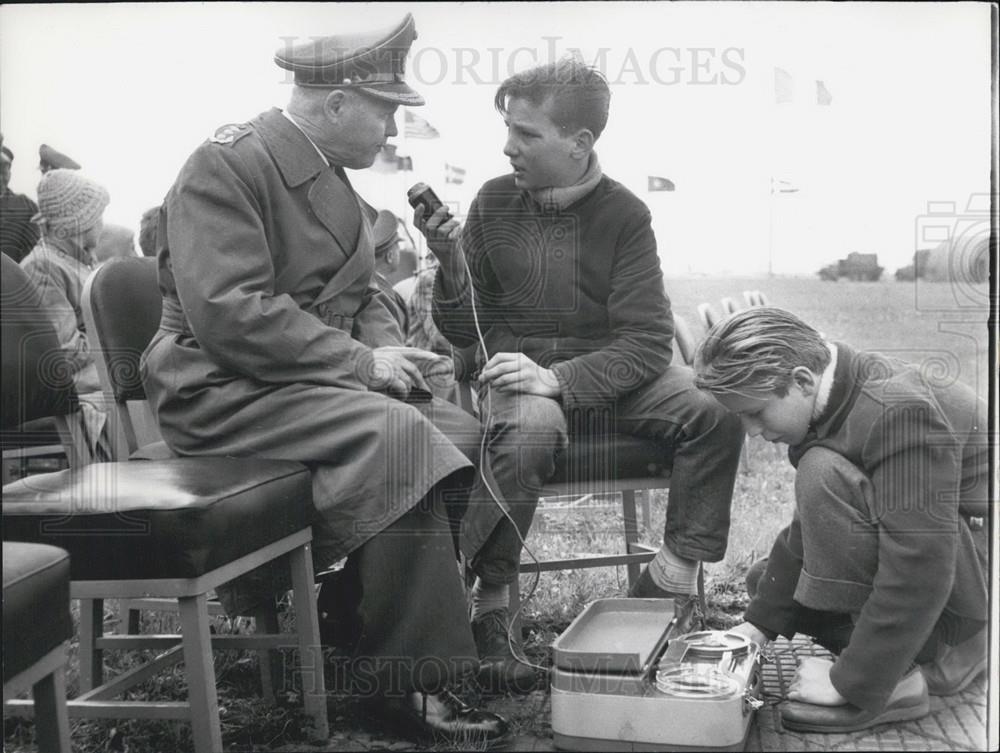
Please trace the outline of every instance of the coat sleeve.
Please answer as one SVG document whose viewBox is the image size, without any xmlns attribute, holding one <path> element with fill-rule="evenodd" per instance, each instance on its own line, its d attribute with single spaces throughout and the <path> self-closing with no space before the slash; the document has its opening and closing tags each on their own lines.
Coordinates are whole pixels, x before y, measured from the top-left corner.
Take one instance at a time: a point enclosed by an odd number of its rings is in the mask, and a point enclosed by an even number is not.
<svg viewBox="0 0 1000 753">
<path fill-rule="evenodd" d="M 632 391 L 662 374 L 670 363 L 672 354 L 673 321 L 669 302 L 664 292 L 663 278 L 649 211 L 644 206 L 641 211 L 633 213 L 624 224 L 615 248 L 607 251 L 614 254 L 610 295 L 607 302 L 608 319 L 613 341 L 599 350 L 584 354 L 556 364 L 552 369 L 561 385 L 564 404 L 568 407 L 579 402 L 614 399 Z"/>
<path fill-rule="evenodd" d="M 884 407 L 864 443 L 864 462 L 871 475 L 878 522 L 878 566 L 870 595 L 860 613 L 850 642 L 831 669 L 831 679 L 838 692 L 854 704 L 865 709 L 879 709 L 928 639 L 950 596 L 955 576 L 956 549 L 961 525 L 956 501 L 961 484 L 961 445 L 934 404 L 908 402 Z"/>
<path fill-rule="evenodd" d="M 773 640 L 779 634 L 791 638 L 796 634 L 797 616 L 800 606 L 793 600 L 802 567 L 802 541 L 800 524 L 796 513 L 791 524 L 778 534 L 770 552 L 767 566 L 758 583 L 757 592 L 745 612 L 744 619 L 754 625 Z"/>
<path fill-rule="evenodd" d="M 388 293 L 372 285 L 367 290 L 359 312 L 356 314 L 353 335 L 362 343 L 372 348 L 403 345 L 403 335 L 399 322 L 392 312 L 392 304 L 388 299 Z"/>
<path fill-rule="evenodd" d="M 330 327 L 300 307 L 288 294 L 275 294 L 275 272 L 262 218 L 264 197 L 255 184 L 254 173 L 232 147 L 206 143 L 191 156 L 167 200 L 168 239 L 172 272 L 178 295 L 198 344 L 221 366 L 261 381 L 275 383 L 299 382 L 362 390 L 367 389 L 360 376 L 370 367 L 371 349 L 340 329 Z"/>
<path fill-rule="evenodd" d="M 40 297 L 40 303 L 54 327 L 61 347 L 75 375 L 84 370 L 93 362 L 93 354 L 90 349 L 86 333 L 79 325 L 76 311 L 67 294 L 68 281 L 65 276 L 65 272 L 43 257 L 39 259 L 29 256 L 22 263 L 25 272 L 35 285 Z"/>
</svg>

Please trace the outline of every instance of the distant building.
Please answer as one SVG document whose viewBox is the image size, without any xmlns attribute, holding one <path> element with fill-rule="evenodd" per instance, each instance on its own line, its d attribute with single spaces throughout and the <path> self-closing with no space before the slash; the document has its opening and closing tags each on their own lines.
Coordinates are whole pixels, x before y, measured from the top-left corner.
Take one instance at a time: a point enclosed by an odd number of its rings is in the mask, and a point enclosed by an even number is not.
<svg viewBox="0 0 1000 753">
<path fill-rule="evenodd" d="M 878 265 L 877 254 L 850 252 L 847 257 L 822 268 L 818 273 L 822 280 L 835 281 L 843 277 L 853 281 L 879 281 L 884 268 Z"/>
</svg>

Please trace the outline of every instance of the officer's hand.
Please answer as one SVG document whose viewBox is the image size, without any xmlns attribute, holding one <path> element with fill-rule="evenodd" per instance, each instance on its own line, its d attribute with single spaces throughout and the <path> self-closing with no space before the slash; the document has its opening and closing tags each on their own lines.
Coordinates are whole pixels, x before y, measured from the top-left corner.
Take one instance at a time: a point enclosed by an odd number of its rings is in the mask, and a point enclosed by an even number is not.
<svg viewBox="0 0 1000 753">
<path fill-rule="evenodd" d="M 553 372 L 540 366 L 527 356 L 521 353 L 498 353 L 493 356 L 482 369 L 479 376 L 479 382 L 503 392 L 531 394 L 547 397 L 558 397 L 561 393 L 561 388 Z"/>
<path fill-rule="evenodd" d="M 399 397 L 406 397 L 414 387 L 430 392 L 420 370 L 411 351 L 425 352 L 418 349 L 397 346 L 387 346 L 371 350 L 372 358 L 363 366 L 361 377 L 370 390 L 387 393 Z"/>
<path fill-rule="evenodd" d="M 414 209 L 414 224 L 424 235 L 428 242 L 428 246 L 442 264 L 453 255 L 460 242 L 461 226 L 457 219 L 451 217 L 447 206 L 439 207 L 430 217 L 424 218 L 424 208 L 421 204 Z"/>
<path fill-rule="evenodd" d="M 833 666 L 833 662 L 827 659 L 816 657 L 806 657 L 802 659 L 788 693 L 788 699 L 825 706 L 835 706 L 847 704 L 847 700 L 835 689 L 830 678 L 830 671 Z"/>
</svg>

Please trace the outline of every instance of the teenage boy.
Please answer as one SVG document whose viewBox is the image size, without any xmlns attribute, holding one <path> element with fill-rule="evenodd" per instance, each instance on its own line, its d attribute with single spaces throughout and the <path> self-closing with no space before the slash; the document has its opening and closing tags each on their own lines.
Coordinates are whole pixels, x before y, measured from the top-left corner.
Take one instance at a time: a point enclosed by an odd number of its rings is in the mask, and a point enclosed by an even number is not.
<svg viewBox="0 0 1000 753">
<path fill-rule="evenodd" d="M 443 207 L 427 219 L 419 209 L 414 219 L 440 263 L 434 291 L 434 318 L 441 333 L 458 348 L 478 344 L 481 329 L 484 349 L 480 383 L 481 416 L 487 420 L 489 466 L 515 527 L 492 500 L 473 498 L 465 517 L 462 546 L 477 577 L 473 590 L 472 625 L 483 664 L 479 679 L 485 684 L 523 691 L 533 686 L 531 668 L 514 660 L 508 645 L 508 586 L 517 576 L 523 537 L 527 537 L 541 489 L 554 472 L 557 458 L 574 429 L 592 434 L 616 432 L 661 441 L 672 470 L 663 547 L 638 580 L 632 596 L 685 597 L 694 592 L 698 561 L 720 561 L 726 550 L 731 500 L 742 442 L 740 424 L 694 386 L 690 368 L 671 365 L 673 323 L 648 207 L 626 188 L 602 172 L 594 147 L 608 120 L 610 89 L 602 74 L 578 61 L 566 60 L 520 72 L 501 84 L 493 101 L 508 130 L 504 152 L 512 171 L 485 183 L 471 207 L 463 230 Z"/>
<path fill-rule="evenodd" d="M 928 694 L 949 695 L 966 687 L 986 666 L 988 510 L 988 450 L 985 406 L 965 384 L 937 379 L 910 363 L 826 341 L 817 331 L 787 311 L 763 306 L 739 312 L 711 329 L 696 355 L 695 383 L 741 419 L 748 435 L 789 444 L 789 458 L 797 470 L 795 485 L 796 508 L 791 524 L 778 535 L 766 564 L 754 567 L 747 583 L 752 598 L 739 631 L 762 643 L 781 635 L 810 634 L 835 654 L 833 661 L 813 657 L 802 661 L 781 714 L 784 727 L 809 732 L 848 732 L 887 722 L 919 718 L 929 712 Z"/>
</svg>

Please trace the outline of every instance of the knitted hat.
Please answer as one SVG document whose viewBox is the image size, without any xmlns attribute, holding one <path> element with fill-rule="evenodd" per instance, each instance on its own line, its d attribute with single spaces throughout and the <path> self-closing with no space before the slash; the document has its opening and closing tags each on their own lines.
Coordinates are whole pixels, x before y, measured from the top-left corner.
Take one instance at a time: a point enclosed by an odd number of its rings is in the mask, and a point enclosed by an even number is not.
<svg viewBox="0 0 1000 753">
<path fill-rule="evenodd" d="M 78 171 L 70 169 L 53 169 L 42 176 L 37 189 L 39 212 L 31 219 L 46 229 L 47 233 L 59 238 L 66 238 L 83 234 L 97 224 L 110 201 L 110 197 L 107 190 Z"/>
</svg>

